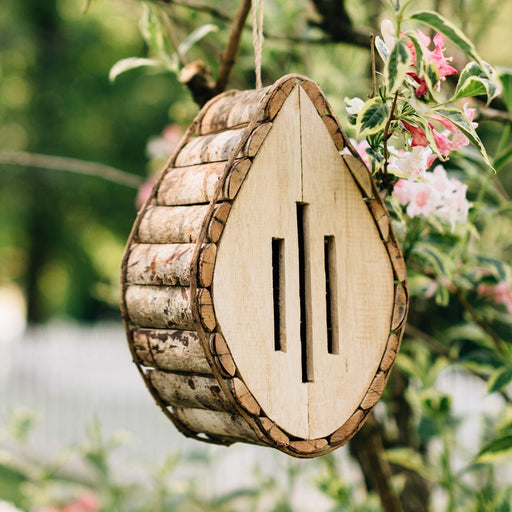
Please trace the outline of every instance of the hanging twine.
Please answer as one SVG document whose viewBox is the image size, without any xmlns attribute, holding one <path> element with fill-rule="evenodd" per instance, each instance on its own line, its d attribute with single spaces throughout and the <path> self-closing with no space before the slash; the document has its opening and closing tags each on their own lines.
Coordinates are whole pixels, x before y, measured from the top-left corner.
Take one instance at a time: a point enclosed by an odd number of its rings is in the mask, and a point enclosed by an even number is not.
<svg viewBox="0 0 512 512">
<path fill-rule="evenodd" d="M 263 39 L 264 41 L 263 30 L 263 0 L 253 0 L 252 5 L 252 29 L 253 43 L 255 58 L 256 89 L 262 88 L 261 71 L 262 53 Z"/>
</svg>

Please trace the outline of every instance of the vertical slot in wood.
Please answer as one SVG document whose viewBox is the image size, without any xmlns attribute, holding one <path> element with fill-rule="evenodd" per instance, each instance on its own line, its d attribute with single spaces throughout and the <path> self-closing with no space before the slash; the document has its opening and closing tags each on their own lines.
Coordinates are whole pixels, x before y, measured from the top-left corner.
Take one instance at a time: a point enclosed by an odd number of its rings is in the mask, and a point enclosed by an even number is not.
<svg viewBox="0 0 512 512">
<path fill-rule="evenodd" d="M 273 297 L 274 327 L 274 347 L 276 351 L 281 351 L 286 352 L 286 335 L 285 312 L 285 271 L 284 248 L 284 239 L 278 238 L 272 238 L 272 275 Z"/>
<path fill-rule="evenodd" d="M 301 353 L 302 377 L 302 382 L 313 382 L 312 343 L 308 322 L 308 301 L 310 301 L 310 296 L 309 283 L 307 278 L 308 274 L 309 255 L 308 246 L 308 238 L 306 233 L 307 225 L 307 204 L 301 203 L 297 203 L 297 218 L 298 240 L 299 270 L 299 288 L 300 310 L 300 331 Z"/>
<path fill-rule="evenodd" d="M 327 341 L 327 345 L 328 353 L 333 354 L 339 354 L 339 334 L 337 298 L 337 281 L 336 258 L 336 253 L 335 240 L 334 236 L 324 236 L 324 255 L 325 277 L 326 305 Z"/>
</svg>

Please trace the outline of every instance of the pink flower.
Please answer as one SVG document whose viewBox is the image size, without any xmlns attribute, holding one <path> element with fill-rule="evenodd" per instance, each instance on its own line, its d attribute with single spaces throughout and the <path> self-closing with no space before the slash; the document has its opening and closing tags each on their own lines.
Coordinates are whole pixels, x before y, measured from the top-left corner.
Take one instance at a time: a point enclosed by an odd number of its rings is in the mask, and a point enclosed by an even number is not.
<svg viewBox="0 0 512 512">
<path fill-rule="evenodd" d="M 423 173 L 424 182 L 415 182 L 401 179 L 396 184 L 393 191 L 395 196 L 402 205 L 407 205 L 406 212 L 410 217 L 423 216 L 433 216 L 448 222 L 453 230 L 456 223 L 466 223 L 470 204 L 466 198 L 467 186 L 454 178 L 449 179 L 446 172 L 442 166 L 438 165 L 433 172 L 427 172 Z"/>
<path fill-rule="evenodd" d="M 138 210 L 141 208 L 151 193 L 154 185 L 157 179 L 157 174 L 153 174 L 142 184 L 138 190 L 136 198 L 136 206 Z"/>
<path fill-rule="evenodd" d="M 447 63 L 453 58 L 448 58 L 443 55 L 444 50 L 443 46 L 445 41 L 445 36 L 439 33 L 435 35 L 433 40 L 434 44 L 434 50 L 428 50 L 432 40 L 420 30 L 417 30 L 418 38 L 423 46 L 427 60 L 433 63 L 437 68 L 440 79 L 444 79 L 446 76 L 457 73 L 457 69 Z M 419 77 L 415 70 L 411 70 L 408 74 L 419 84 L 415 91 L 417 97 L 421 99 L 428 91 L 427 83 L 423 77 Z M 412 66 L 416 66 L 416 61 L 417 55 L 413 43 L 409 40 L 407 44 L 412 60 Z"/>
<path fill-rule="evenodd" d="M 388 167 L 388 172 L 390 172 L 396 176 L 412 180 L 416 180 L 422 178 L 424 173 L 430 166 L 436 158 L 429 147 L 423 147 L 419 146 L 413 147 L 411 151 L 397 150 L 391 146 L 389 147 L 390 157 Z"/>
<path fill-rule="evenodd" d="M 411 146 L 413 147 L 418 146 L 427 147 L 428 143 L 424 130 L 421 128 L 404 121 L 401 121 L 406 129 L 412 135 L 412 139 Z"/>
<path fill-rule="evenodd" d="M 496 285 L 490 285 L 483 283 L 480 284 L 477 289 L 477 293 L 481 295 L 486 295 L 490 297 L 495 303 L 505 305 L 508 313 L 512 315 L 512 279 L 507 282 L 502 281 Z"/>
</svg>

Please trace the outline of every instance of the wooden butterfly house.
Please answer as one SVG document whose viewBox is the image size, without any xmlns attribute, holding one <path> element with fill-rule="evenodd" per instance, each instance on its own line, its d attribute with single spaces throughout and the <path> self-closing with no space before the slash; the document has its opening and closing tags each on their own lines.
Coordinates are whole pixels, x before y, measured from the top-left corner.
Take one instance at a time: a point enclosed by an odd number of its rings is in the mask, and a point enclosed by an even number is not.
<svg viewBox="0 0 512 512">
<path fill-rule="evenodd" d="M 365 165 L 353 150 L 319 87 L 307 78 L 289 74 L 269 87 L 259 90 L 226 92 L 207 103 L 191 125 L 138 216 L 127 245 L 122 268 L 122 312 L 133 357 L 151 393 L 164 412 L 185 435 L 213 443 L 228 444 L 239 441 L 270 446 L 297 457 L 310 457 L 326 453 L 347 442 L 356 433 L 381 395 L 397 353 L 405 323 L 408 302 L 405 265 L 387 213 Z"/>
</svg>

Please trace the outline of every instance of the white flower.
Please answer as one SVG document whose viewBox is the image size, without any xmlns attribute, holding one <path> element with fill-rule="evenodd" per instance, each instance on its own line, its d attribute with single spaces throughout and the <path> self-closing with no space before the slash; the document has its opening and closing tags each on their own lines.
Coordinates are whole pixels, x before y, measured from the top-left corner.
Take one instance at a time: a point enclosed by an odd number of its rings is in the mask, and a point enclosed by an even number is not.
<svg viewBox="0 0 512 512">
<path fill-rule="evenodd" d="M 416 181 L 423 178 L 423 175 L 430 165 L 435 157 L 429 147 L 425 147 L 417 146 L 413 147 L 411 151 L 398 150 L 391 146 L 389 148 L 390 157 L 387 171 L 399 177 Z"/>
<path fill-rule="evenodd" d="M 446 221 L 450 224 L 453 232 L 456 223 L 463 223 L 467 222 L 468 211 L 471 205 L 466 198 L 467 186 L 455 178 L 448 178 L 446 170 L 439 164 L 433 171 L 423 173 L 424 182 L 417 182 L 401 179 L 396 183 L 393 192 L 395 196 L 402 205 L 407 205 L 406 212 L 411 218 L 417 216 L 433 216 Z"/>
<path fill-rule="evenodd" d="M 395 44 L 395 29 L 392 22 L 388 19 L 384 19 L 381 23 L 381 30 L 382 38 L 385 44 L 390 51 L 394 48 Z"/>
<path fill-rule="evenodd" d="M 16 507 L 11 503 L 4 501 L 0 501 L 0 512 L 24 512 L 22 511 Z"/>
<path fill-rule="evenodd" d="M 360 98 L 359 97 L 355 97 L 351 99 L 350 100 L 347 96 L 344 100 L 345 101 L 346 109 L 347 112 L 352 115 L 358 115 L 362 108 L 365 102 Z"/>
</svg>

